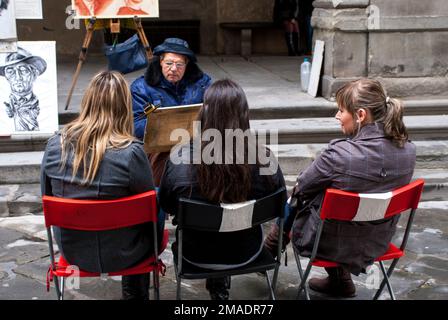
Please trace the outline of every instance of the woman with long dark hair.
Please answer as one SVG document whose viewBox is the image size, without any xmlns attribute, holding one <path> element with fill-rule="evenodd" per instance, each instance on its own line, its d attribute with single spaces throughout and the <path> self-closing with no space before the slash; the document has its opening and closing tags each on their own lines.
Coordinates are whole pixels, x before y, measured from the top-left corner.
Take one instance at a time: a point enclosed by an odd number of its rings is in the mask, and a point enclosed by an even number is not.
<svg viewBox="0 0 448 320">
<path fill-rule="evenodd" d="M 285 185 L 282 173 L 274 156 L 270 155 L 270 161 L 276 162 L 267 176 L 260 173 L 261 166 L 257 155 L 256 160 L 251 163 L 251 153 L 255 150 L 250 143 L 245 143 L 241 149 L 236 143 L 230 149 L 228 136 L 231 132 L 243 134 L 249 132 L 249 110 L 245 94 L 241 87 L 233 81 L 225 79 L 215 82 L 205 91 L 204 104 L 199 116 L 201 127 L 201 158 L 198 162 L 194 141 L 174 151 L 166 165 L 160 188 L 160 202 L 164 211 L 174 215 L 173 224 L 175 224 L 179 197 L 185 197 L 205 201 L 215 204 L 242 202 L 267 196 Z M 256 259 L 262 249 L 263 235 L 261 226 L 236 232 L 216 233 L 184 230 L 184 257 L 192 264 L 213 269 L 230 269 L 245 265 Z M 210 293 L 212 299 L 228 299 L 230 283 L 230 278 L 207 279 L 206 286 Z M 176 157 L 184 160 L 177 164 L 173 163 L 173 153 Z M 208 139 L 210 133 L 215 133 L 215 139 Z M 264 146 L 259 152 L 266 152 Z"/>
</svg>

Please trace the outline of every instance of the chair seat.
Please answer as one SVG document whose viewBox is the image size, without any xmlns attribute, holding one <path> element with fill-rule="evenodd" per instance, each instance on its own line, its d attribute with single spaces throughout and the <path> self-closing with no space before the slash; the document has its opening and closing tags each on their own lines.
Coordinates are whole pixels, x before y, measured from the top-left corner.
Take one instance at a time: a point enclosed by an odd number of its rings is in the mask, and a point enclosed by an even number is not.
<svg viewBox="0 0 448 320">
<path fill-rule="evenodd" d="M 390 243 L 388 249 L 388 251 L 383 255 L 375 259 L 375 261 L 382 261 L 395 259 L 404 256 L 404 252 L 397 248 L 394 244 Z M 315 260 L 312 264 L 313 266 L 330 268 L 339 266 L 339 263 L 334 262 L 326 260 L 316 259 Z"/>
<path fill-rule="evenodd" d="M 179 276 L 185 279 L 200 279 L 216 277 L 220 277 L 236 275 L 249 273 L 262 272 L 273 269 L 277 266 L 277 261 L 273 258 L 269 251 L 264 248 L 263 249 L 259 256 L 252 262 L 241 267 L 233 269 L 219 270 L 213 270 L 209 269 L 201 268 L 192 264 L 185 260 L 182 261 L 182 272 Z M 173 244 L 172 248 L 174 259 L 175 264 L 178 265 L 177 245 Z"/>
<path fill-rule="evenodd" d="M 111 272 L 108 273 L 108 276 L 130 275 L 147 273 L 151 272 L 159 266 L 154 264 L 155 259 L 153 255 L 140 263 L 134 266 L 127 269 L 121 271 Z M 59 277 L 68 277 L 72 275 L 74 271 L 64 257 L 61 255 L 59 259 L 56 263 L 56 270 L 54 271 L 51 270 L 52 274 Z M 161 246 L 159 250 L 160 254 L 166 249 L 168 242 L 169 235 L 168 230 L 164 230 L 164 233 Z M 90 272 L 82 270 L 79 270 L 79 277 L 99 277 L 102 273 L 94 272 Z"/>
<path fill-rule="evenodd" d="M 389 246 L 388 251 L 383 255 L 374 260 L 376 261 L 380 261 L 389 260 L 400 258 L 405 255 L 404 251 L 401 250 L 394 245 L 395 244 L 390 243 Z"/>
</svg>

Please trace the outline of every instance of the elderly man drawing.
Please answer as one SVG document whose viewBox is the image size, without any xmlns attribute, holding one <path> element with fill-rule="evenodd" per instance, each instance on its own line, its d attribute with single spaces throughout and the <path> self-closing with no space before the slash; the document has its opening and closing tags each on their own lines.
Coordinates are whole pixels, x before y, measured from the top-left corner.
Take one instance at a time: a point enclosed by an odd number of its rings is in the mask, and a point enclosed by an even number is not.
<svg viewBox="0 0 448 320">
<path fill-rule="evenodd" d="M 47 65 L 45 61 L 40 57 L 33 55 L 24 49 L 19 47 L 17 52 L 11 53 L 7 55 L 4 65 L 0 66 L 0 76 L 4 76 L 10 85 L 11 91 L 9 102 L 5 102 L 7 116 L 14 119 L 15 131 L 39 131 L 39 124 L 37 118 L 40 112 L 39 101 L 33 91 L 33 84 L 38 76 L 45 72 Z"/>
<path fill-rule="evenodd" d="M 144 108 L 150 103 L 158 106 L 162 108 L 173 106 L 195 104 L 202 103 L 205 90 L 209 87 L 212 81 L 209 75 L 203 72 L 196 63 L 197 59 L 194 53 L 189 47 L 187 41 L 177 38 L 166 38 L 163 43 L 154 48 L 154 57 L 150 62 L 144 76 L 139 77 L 132 83 L 131 88 L 133 103 L 134 125 L 134 135 L 143 141 L 146 124 L 146 118 L 144 115 Z M 166 160 L 169 156 L 169 152 L 164 152 L 149 155 L 152 167 L 155 184 L 158 186 L 164 169 Z"/>
</svg>

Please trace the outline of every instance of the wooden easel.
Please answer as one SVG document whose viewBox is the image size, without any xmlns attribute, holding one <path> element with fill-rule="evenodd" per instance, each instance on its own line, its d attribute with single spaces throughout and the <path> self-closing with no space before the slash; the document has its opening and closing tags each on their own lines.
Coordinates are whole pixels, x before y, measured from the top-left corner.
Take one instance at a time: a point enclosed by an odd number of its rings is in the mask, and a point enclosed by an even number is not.
<svg viewBox="0 0 448 320">
<path fill-rule="evenodd" d="M 65 110 L 67 110 L 70 104 L 71 98 L 77 81 L 83 64 L 85 62 L 87 55 L 87 51 L 91 41 L 95 27 L 98 21 L 95 17 L 91 17 L 86 27 L 86 33 L 79 57 L 78 65 L 77 66 L 72 82 L 67 99 L 66 103 Z M 148 41 L 141 23 L 141 19 L 137 16 L 133 18 L 135 28 L 144 47 L 146 51 L 146 54 L 148 61 L 153 57 L 153 53 Z M 121 19 L 109 19 L 108 23 L 110 27 L 112 33 L 120 33 L 120 23 Z"/>
</svg>

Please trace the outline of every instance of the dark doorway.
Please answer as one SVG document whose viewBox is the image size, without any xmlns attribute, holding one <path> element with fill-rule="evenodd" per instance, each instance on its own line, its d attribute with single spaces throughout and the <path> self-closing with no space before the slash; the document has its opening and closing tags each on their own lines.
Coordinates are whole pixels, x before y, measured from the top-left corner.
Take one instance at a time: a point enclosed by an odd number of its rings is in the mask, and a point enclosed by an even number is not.
<svg viewBox="0 0 448 320">
<path fill-rule="evenodd" d="M 165 38 L 174 37 L 183 39 L 187 41 L 191 50 L 196 53 L 200 53 L 200 20 L 187 20 L 165 21 L 156 20 L 158 21 L 143 21 L 142 24 L 147 37 L 152 49 L 163 42 Z"/>
</svg>

